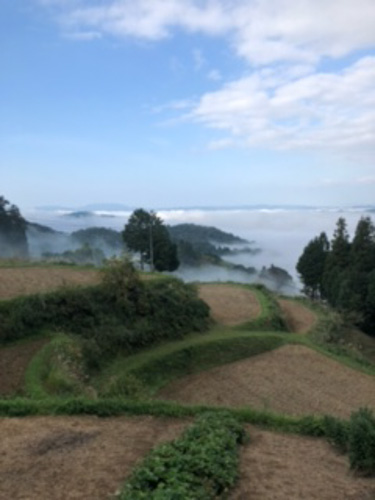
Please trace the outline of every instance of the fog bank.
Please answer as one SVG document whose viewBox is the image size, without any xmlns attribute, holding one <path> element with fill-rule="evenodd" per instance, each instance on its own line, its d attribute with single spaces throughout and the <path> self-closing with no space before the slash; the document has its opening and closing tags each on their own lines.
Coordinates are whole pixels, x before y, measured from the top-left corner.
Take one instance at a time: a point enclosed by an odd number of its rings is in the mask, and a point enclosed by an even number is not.
<svg viewBox="0 0 375 500">
<path fill-rule="evenodd" d="M 224 257 L 230 262 L 261 270 L 263 266 L 269 267 L 273 265 L 283 268 L 291 275 L 298 285 L 298 278 L 295 268 L 298 259 L 307 243 L 324 230 L 331 239 L 338 217 L 344 217 L 347 221 L 349 233 L 353 235 L 356 226 L 361 216 L 370 215 L 365 209 L 355 208 L 350 209 L 334 208 L 297 208 L 245 209 L 224 209 L 216 210 L 194 209 L 162 210 L 156 211 L 166 224 L 174 225 L 186 222 L 215 227 L 255 243 L 262 251 L 254 255 L 246 253 Z M 84 217 L 71 217 L 65 212 L 35 211 L 24 214 L 28 220 L 47 225 L 56 230 L 70 232 L 93 226 L 99 226 L 122 230 L 132 212 L 94 212 Z M 212 281 L 210 280 L 250 282 L 251 278 L 248 273 L 212 266 L 203 268 L 191 269 L 182 268 L 177 274 L 186 280 Z M 56 245 L 60 248 L 64 240 L 64 235 Z"/>
</svg>

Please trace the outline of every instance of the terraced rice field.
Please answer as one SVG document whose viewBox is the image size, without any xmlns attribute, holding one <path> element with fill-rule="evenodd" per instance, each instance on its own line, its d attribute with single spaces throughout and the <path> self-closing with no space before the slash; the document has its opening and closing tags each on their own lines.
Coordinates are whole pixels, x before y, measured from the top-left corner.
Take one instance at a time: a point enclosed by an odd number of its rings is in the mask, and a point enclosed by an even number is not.
<svg viewBox="0 0 375 500">
<path fill-rule="evenodd" d="M 37 500 L 53 498 L 57 500 L 77 500 L 113 498 L 136 464 L 158 443 L 176 438 L 190 422 L 185 420 L 161 419 L 146 416 L 109 418 L 48 416 L 50 417 L 0 418 L 0 498 Z M 201 403 L 230 406 L 250 405 L 292 415 L 327 413 L 344 417 L 360 406 L 375 407 L 375 378 L 353 370 L 302 345 L 288 345 L 276 350 L 175 381 L 160 392 L 159 397 L 186 403 Z M 230 500 L 301 500 L 373 500 L 375 496 L 375 479 L 356 476 L 349 470 L 347 457 L 340 455 L 324 440 L 273 433 L 249 426 L 251 440 L 241 451 L 240 479 L 230 496 Z M 22 268 L 18 269 L 0 269 L 0 299 L 49 290 L 68 285 L 97 283 L 97 272 L 67 269 Z M 254 293 L 241 287 L 225 285 L 200 285 L 199 294 L 209 304 L 213 318 L 220 324 L 232 326 L 254 319 L 260 314 L 260 305 Z M 24 370 L 32 356 L 46 340 L 36 340 L 0 349 L 0 369 L 2 394 L 9 394 L 21 388 Z M 317 320 L 313 313 L 298 303 L 282 299 L 280 303 L 291 331 L 305 334 Z"/>
<path fill-rule="evenodd" d="M 99 280 L 99 275 L 98 271 L 89 269 L 85 270 L 68 268 L 52 268 L 34 267 L 2 268 L 0 267 L 0 300 L 8 299 L 23 295 L 39 293 L 57 289 L 66 286 L 89 285 L 96 284 Z"/>
<path fill-rule="evenodd" d="M 295 333 L 299 333 L 303 334 L 308 332 L 315 324 L 317 320 L 316 316 L 311 310 L 299 303 L 294 300 L 283 299 L 279 299 L 278 302 L 281 308 L 287 325 L 290 331 Z"/>
<path fill-rule="evenodd" d="M 48 342 L 48 339 L 39 339 L 8 346 L 0 347 L 0 397 L 9 396 L 21 393 L 24 385 L 24 378 L 27 367 L 35 354 Z"/>
<path fill-rule="evenodd" d="M 348 460 L 346 456 L 337 453 L 325 440 L 298 436 L 285 435 L 257 429 L 249 426 L 250 442 L 241 450 L 240 479 L 230 496 L 230 500 L 368 500 L 373 500 L 375 496 L 375 478 L 366 478 L 354 475 L 348 468 Z"/>
<path fill-rule="evenodd" d="M 340 417 L 349 417 L 351 412 L 362 406 L 368 406 L 375 409 L 375 377 L 358 372 L 308 348 L 300 345 L 287 345 L 270 352 L 188 376 L 173 382 L 159 392 L 158 397 L 186 404 L 206 404 L 238 407 L 243 406 L 250 406 L 260 409 L 266 409 L 290 415 L 321 414 L 330 414 Z"/>
<path fill-rule="evenodd" d="M 122 417 L 102 419 L 95 417 L 43 417 L 0 419 L 0 499 L 25 500 L 101 500 L 113 497 L 133 468 L 153 447 L 162 442 L 175 439 L 187 425 L 183 420 L 161 419 L 144 416 L 134 418 Z"/>
<path fill-rule="evenodd" d="M 234 326 L 254 319 L 261 313 L 261 307 L 255 293 L 239 286 L 210 284 L 205 284 L 198 287 L 200 298 L 206 302 L 210 306 L 211 315 L 217 323 L 229 326 Z"/>
</svg>

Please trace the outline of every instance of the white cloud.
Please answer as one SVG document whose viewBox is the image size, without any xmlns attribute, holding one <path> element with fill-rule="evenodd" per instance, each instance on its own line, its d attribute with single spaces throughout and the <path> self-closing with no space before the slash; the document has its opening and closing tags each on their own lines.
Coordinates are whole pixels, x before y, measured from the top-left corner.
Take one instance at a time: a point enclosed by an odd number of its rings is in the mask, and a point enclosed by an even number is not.
<svg viewBox="0 0 375 500">
<path fill-rule="evenodd" d="M 254 147 L 326 149 L 343 152 L 348 157 L 360 154 L 365 158 L 375 151 L 375 57 L 363 57 L 345 68 L 344 56 L 351 55 L 354 61 L 356 51 L 364 51 L 375 47 L 375 0 L 120 0 L 38 0 L 45 5 L 57 4 L 56 13 L 71 37 L 89 37 L 89 34 L 140 38 L 155 42 L 174 35 L 176 30 L 226 38 L 234 53 L 243 59 L 248 69 L 247 74 L 238 80 L 227 83 L 215 92 L 203 94 L 186 118 L 224 132 L 225 136 L 209 146 L 215 148 L 230 145 Z M 320 63 L 328 59 L 341 59 L 340 63 L 343 68 L 339 71 L 318 70 Z M 209 65 L 198 48 L 192 51 L 196 70 Z M 219 70 L 206 71 L 208 79 L 220 81 L 221 75 Z M 182 71 L 181 62 L 173 59 L 170 64 L 175 71 Z"/>
<path fill-rule="evenodd" d="M 67 26 L 124 37 L 130 36 L 155 40 L 169 36 L 175 27 L 191 32 L 199 32 L 211 35 L 228 35 L 237 53 L 253 64 L 267 64 L 279 61 L 293 61 L 314 62 L 325 56 L 338 58 L 357 50 L 372 47 L 375 43 L 375 2 L 371 0 L 342 0 L 338 1 L 316 0 L 148 0 L 109 0 L 105 2 L 97 2 L 90 0 L 38 0 L 43 4 L 56 5 L 65 10 L 65 22 Z"/>
<path fill-rule="evenodd" d="M 68 9 L 64 20 L 68 26 L 88 26 L 112 35 L 125 37 L 130 36 L 155 40 L 165 38 L 173 28 L 179 27 L 189 31 L 198 31 L 210 34 L 216 34 L 221 33 L 227 23 L 223 16 L 220 2 L 213 1 L 205 2 L 203 6 L 198 6 L 193 0 L 136 0 L 115 0 L 102 4 L 92 6 L 92 2 L 81 2 L 80 8 Z"/>
<path fill-rule="evenodd" d="M 213 128 L 223 130 L 250 146 L 266 145 L 281 149 L 298 148 L 324 149 L 375 148 L 375 57 L 366 57 L 338 73 L 318 73 L 292 78 L 288 67 L 286 69 L 287 77 L 281 70 L 278 76 L 271 71 L 266 75 L 260 71 L 226 85 L 220 90 L 203 95 L 188 118 Z"/>
</svg>

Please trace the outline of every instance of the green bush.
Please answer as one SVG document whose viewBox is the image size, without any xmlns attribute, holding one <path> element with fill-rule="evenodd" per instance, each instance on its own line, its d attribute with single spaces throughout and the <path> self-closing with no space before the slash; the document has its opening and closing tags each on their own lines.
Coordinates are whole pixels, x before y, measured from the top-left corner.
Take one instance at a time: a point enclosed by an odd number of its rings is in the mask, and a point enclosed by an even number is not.
<svg viewBox="0 0 375 500">
<path fill-rule="evenodd" d="M 197 418 L 196 423 L 191 427 L 178 439 L 168 444 L 164 444 L 152 451 L 140 466 L 135 470 L 119 496 L 121 500 L 159 499 L 204 500 L 214 499 L 224 496 L 230 487 L 234 485 L 238 475 L 238 445 L 245 441 L 245 433 L 240 423 L 232 416 L 226 413 L 204 414 Z"/>
<path fill-rule="evenodd" d="M 142 283 L 133 267 L 127 261 L 111 264 L 105 274 L 102 285 L 80 288 L 65 288 L 54 292 L 18 298 L 13 300 L 0 302 L 0 344 L 29 336 L 43 329 L 68 332 L 80 336 L 83 340 L 83 346 L 88 368 L 95 369 L 105 360 L 121 351 L 128 353 L 164 340 L 180 338 L 192 331 L 203 331 L 208 327 L 209 317 L 209 310 L 207 305 L 199 299 L 196 291 L 193 287 L 175 279 L 152 280 Z"/>
<path fill-rule="evenodd" d="M 341 420 L 335 417 L 329 416 L 323 416 L 323 424 L 325 431 L 325 435 L 330 442 L 335 445 L 337 449 L 343 453 L 345 453 L 348 451 L 349 441 L 349 435 L 350 427 L 349 422 Z"/>
<path fill-rule="evenodd" d="M 375 475 L 375 418 L 371 410 L 366 408 L 362 408 L 357 412 L 353 413 L 350 420 L 349 443 L 349 453 L 350 467 L 359 472 L 369 475 Z"/>
<path fill-rule="evenodd" d="M 142 382 L 133 375 L 129 373 L 125 373 L 111 378 L 105 388 L 100 394 L 100 396 L 107 397 L 122 397 L 130 399 L 143 399 L 146 395 L 146 389 Z"/>
</svg>

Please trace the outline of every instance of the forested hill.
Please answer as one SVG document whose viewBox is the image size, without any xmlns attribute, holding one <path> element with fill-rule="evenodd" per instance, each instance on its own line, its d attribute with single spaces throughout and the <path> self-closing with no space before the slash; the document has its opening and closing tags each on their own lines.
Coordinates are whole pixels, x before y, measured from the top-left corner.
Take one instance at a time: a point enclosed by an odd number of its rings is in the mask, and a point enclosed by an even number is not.
<svg viewBox="0 0 375 500">
<path fill-rule="evenodd" d="M 241 238 L 230 233 L 225 232 L 215 227 L 198 225 L 191 223 L 184 223 L 173 226 L 167 226 L 170 235 L 173 240 L 183 240 L 192 243 L 201 243 L 205 242 L 209 243 L 228 244 L 244 244 L 249 242 Z"/>
</svg>

